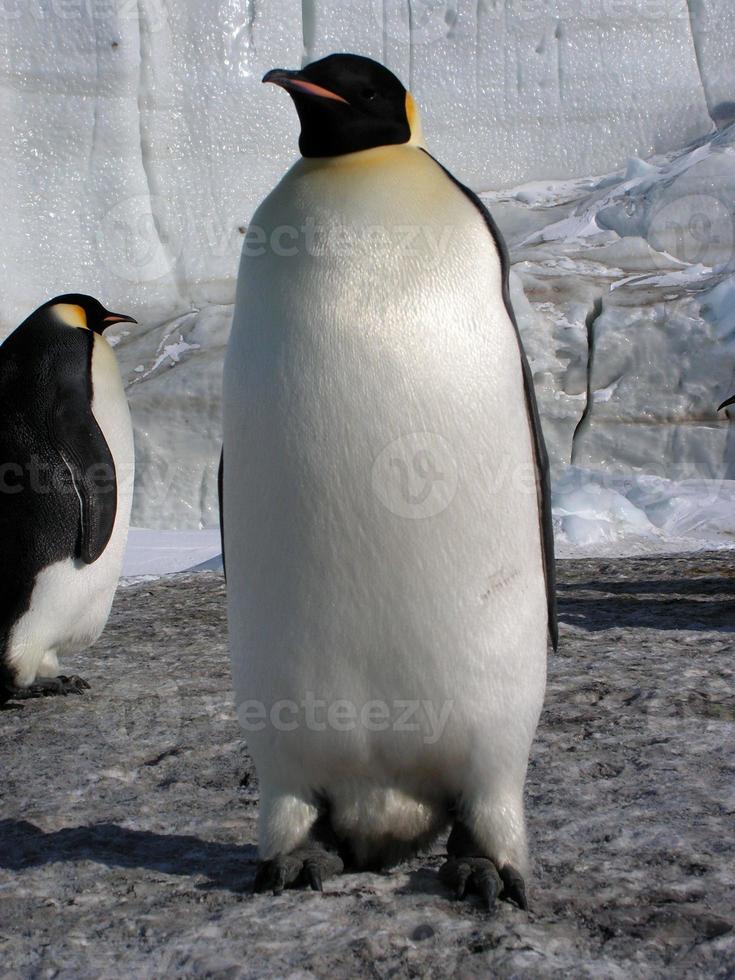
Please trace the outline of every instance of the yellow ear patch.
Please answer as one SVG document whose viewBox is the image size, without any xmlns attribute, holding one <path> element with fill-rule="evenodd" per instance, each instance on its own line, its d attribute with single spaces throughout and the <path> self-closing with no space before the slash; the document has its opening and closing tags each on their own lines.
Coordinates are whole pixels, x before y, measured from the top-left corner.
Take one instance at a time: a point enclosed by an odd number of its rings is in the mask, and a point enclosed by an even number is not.
<svg viewBox="0 0 735 980">
<path fill-rule="evenodd" d="M 420 114 L 417 105 L 410 92 L 406 91 L 405 107 L 406 115 L 410 130 L 411 136 L 409 140 L 409 145 L 423 146 L 424 142 Z"/>
<path fill-rule="evenodd" d="M 74 304 L 60 303 L 54 305 L 52 309 L 54 313 L 61 322 L 68 326 L 78 328 L 88 329 L 87 317 L 84 310 L 81 306 Z"/>
</svg>

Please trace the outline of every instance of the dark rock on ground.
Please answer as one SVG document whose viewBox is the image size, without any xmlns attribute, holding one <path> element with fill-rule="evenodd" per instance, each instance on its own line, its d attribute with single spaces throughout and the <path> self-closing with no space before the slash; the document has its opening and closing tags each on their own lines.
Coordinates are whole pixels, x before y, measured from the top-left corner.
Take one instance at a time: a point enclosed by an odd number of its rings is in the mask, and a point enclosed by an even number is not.
<svg viewBox="0 0 735 980">
<path fill-rule="evenodd" d="M 560 562 L 561 650 L 550 659 L 547 702 L 531 761 L 527 801 L 534 870 L 528 915 L 502 902 L 490 917 L 475 903 L 454 903 L 437 880 L 442 848 L 388 875 L 356 874 L 326 883 L 324 894 L 288 892 L 279 897 L 250 895 L 255 866 L 257 783 L 233 711 L 226 646 L 223 581 L 214 573 L 180 576 L 120 589 L 107 633 L 95 647 L 66 666 L 93 684 L 86 694 L 12 704 L 0 713 L 0 960 L 2 977 L 116 978 L 121 977 L 481 977 L 546 978 L 731 977 L 735 975 L 735 792 L 733 650 L 735 635 L 735 564 L 731 553 Z"/>
</svg>

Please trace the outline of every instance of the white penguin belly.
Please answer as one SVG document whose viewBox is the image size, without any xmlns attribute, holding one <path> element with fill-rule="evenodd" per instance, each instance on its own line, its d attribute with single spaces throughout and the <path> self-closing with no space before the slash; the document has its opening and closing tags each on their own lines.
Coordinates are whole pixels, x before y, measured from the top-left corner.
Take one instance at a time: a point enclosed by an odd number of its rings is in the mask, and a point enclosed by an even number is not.
<svg viewBox="0 0 735 980">
<path fill-rule="evenodd" d="M 333 805 L 333 821 L 345 834 L 380 835 L 385 824 L 417 839 L 462 791 L 469 772 L 523 782 L 528 751 L 540 710 L 545 680 L 546 604 L 532 449 L 516 336 L 502 302 L 500 261 L 480 215 L 430 158 L 415 148 L 395 147 L 324 161 L 299 161 L 252 219 L 261 240 L 276 246 L 242 258 L 236 312 L 225 368 L 225 524 L 231 649 L 239 710 L 261 779 L 269 789 L 307 799 L 324 794 Z"/>
<path fill-rule="evenodd" d="M 108 343 L 100 335 L 95 335 L 92 363 L 93 400 L 92 411 L 108 444 L 115 464 L 117 487 L 117 510 L 112 535 L 102 555 L 90 565 L 72 558 L 57 562 L 42 570 L 36 578 L 29 608 L 14 626 L 9 640 L 7 658 L 16 675 L 16 683 L 22 687 L 31 684 L 37 676 L 55 676 L 59 670 L 58 657 L 86 648 L 98 638 L 106 624 L 121 571 L 127 538 L 134 480 L 134 449 L 129 409 L 115 357 Z"/>
</svg>

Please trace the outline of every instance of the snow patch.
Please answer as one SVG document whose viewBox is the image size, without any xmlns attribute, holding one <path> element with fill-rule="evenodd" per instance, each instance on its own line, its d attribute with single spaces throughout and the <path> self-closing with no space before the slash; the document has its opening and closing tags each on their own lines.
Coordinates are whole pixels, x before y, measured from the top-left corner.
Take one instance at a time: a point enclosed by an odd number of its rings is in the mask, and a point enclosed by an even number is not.
<svg viewBox="0 0 735 980">
<path fill-rule="evenodd" d="M 218 557 L 221 553 L 220 534 L 219 529 L 209 529 L 198 531 L 164 531 L 131 527 L 122 572 L 124 583 L 157 578 L 163 575 L 189 571 Z"/>
<path fill-rule="evenodd" d="M 695 480 L 674 481 L 651 475 L 623 476 L 571 466 L 553 488 L 553 511 L 558 557 L 602 556 L 617 557 L 653 552 L 681 552 L 735 547 L 735 480 Z"/>
</svg>

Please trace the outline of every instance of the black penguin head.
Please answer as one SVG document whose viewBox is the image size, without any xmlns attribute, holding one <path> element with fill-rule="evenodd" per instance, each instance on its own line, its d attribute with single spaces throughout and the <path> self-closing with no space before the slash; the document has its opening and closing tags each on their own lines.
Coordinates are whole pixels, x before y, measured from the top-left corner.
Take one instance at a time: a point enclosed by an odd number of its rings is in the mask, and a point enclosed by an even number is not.
<svg viewBox="0 0 735 980">
<path fill-rule="evenodd" d="M 722 402 L 718 407 L 717 412 L 728 406 L 735 404 L 735 395 Z"/>
<path fill-rule="evenodd" d="M 88 295 L 71 293 L 58 296 L 42 305 L 33 316 L 42 311 L 53 317 L 55 321 L 74 328 L 88 329 L 100 335 L 108 327 L 119 322 L 138 323 L 135 319 L 127 315 L 110 312 L 96 299 Z"/>
<path fill-rule="evenodd" d="M 294 101 L 301 122 L 300 149 L 304 157 L 323 157 L 336 156 L 382 146 L 421 142 L 420 122 L 413 98 L 396 76 L 381 64 L 368 58 L 351 54 L 334 54 L 308 65 L 300 71 L 274 69 L 264 76 L 263 81 L 275 83 L 286 89 Z"/>
</svg>

